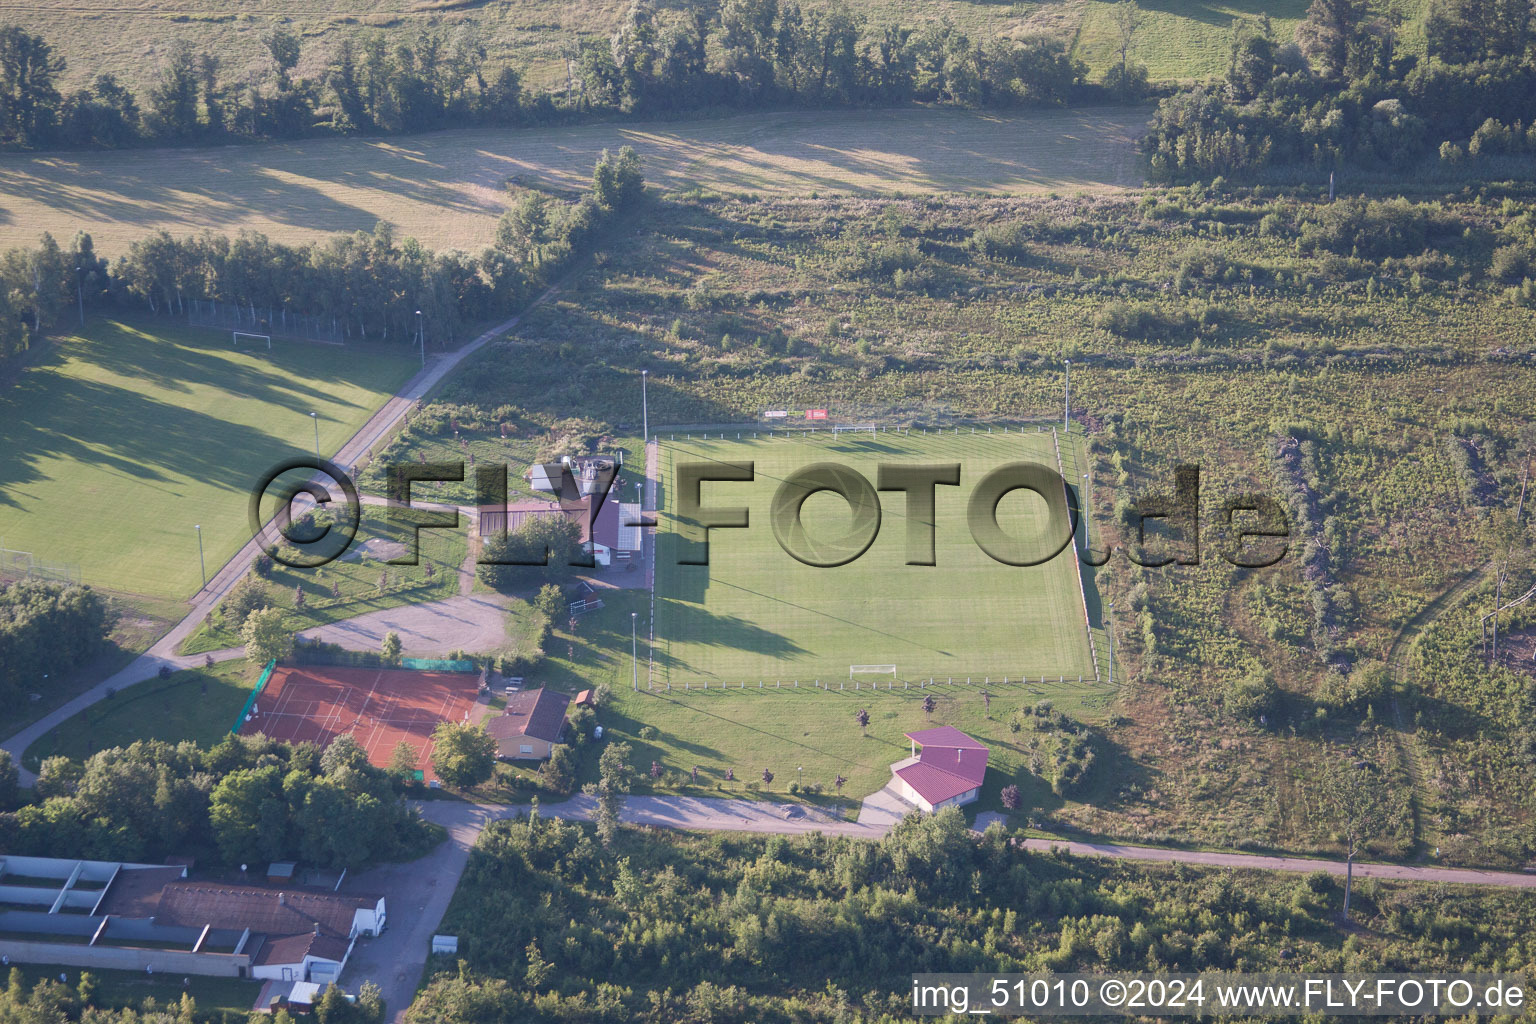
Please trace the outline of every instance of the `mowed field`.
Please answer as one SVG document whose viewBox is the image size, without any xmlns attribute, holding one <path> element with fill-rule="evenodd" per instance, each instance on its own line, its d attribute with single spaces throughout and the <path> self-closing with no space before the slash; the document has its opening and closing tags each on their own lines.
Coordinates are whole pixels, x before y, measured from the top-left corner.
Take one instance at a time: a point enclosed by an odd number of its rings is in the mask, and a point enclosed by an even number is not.
<svg viewBox="0 0 1536 1024">
<path fill-rule="evenodd" d="M 84 332 L 60 337 L 53 351 L 0 394 L 0 539 L 9 548 L 29 551 L 41 560 L 76 564 L 85 582 L 156 597 L 187 597 L 201 586 L 196 525 L 201 524 L 206 564 L 211 574 L 248 539 L 247 500 L 260 475 L 280 460 L 314 453 L 316 412 L 321 451 L 333 452 L 415 372 L 416 362 L 385 350 L 286 343 L 279 338 L 272 353 L 231 349 L 228 333 L 180 327 L 167 322 L 94 320 Z"/>
<path fill-rule="evenodd" d="M 335 139 L 203 149 L 0 156 L 0 247 L 33 243 L 44 230 L 65 241 L 80 230 L 91 232 L 100 252 L 119 256 L 130 243 L 162 228 L 176 235 L 254 229 L 286 241 L 310 240 L 337 231 L 370 230 L 381 220 L 433 247 L 475 251 L 491 241 L 508 197 L 506 182 L 516 175 L 527 183 L 571 188 L 585 183 L 601 150 L 631 144 L 644 156 L 646 180 L 669 189 L 698 185 L 727 190 L 791 194 L 985 191 L 1014 193 L 1116 189 L 1138 184 L 1133 145 L 1150 116 L 1147 106 L 997 114 L 941 108 L 880 111 L 781 112 L 685 123 L 603 124 L 528 130 L 472 129 L 390 139 Z"/>
<path fill-rule="evenodd" d="M 968 495 L 984 475 L 1004 463 L 1024 461 L 1056 466 L 1050 433 L 1032 431 L 987 434 L 949 433 L 810 434 L 726 440 L 664 435 L 661 439 L 662 514 L 657 536 L 655 683 L 677 688 L 705 683 L 799 680 L 847 681 L 851 664 L 895 664 L 901 680 L 1002 677 L 1094 678 L 1075 552 L 1071 547 L 1041 566 L 1011 567 L 994 560 L 976 545 L 967 522 Z M 827 461 L 854 468 L 873 484 L 880 464 L 961 463 L 961 485 L 936 487 L 935 566 L 907 566 L 906 497 L 898 491 L 881 493 L 881 528 L 869 549 L 851 563 L 829 568 L 804 565 L 786 553 L 776 539 L 769 512 L 775 489 L 798 468 Z M 679 556 L 696 549 L 679 534 L 674 467 L 689 461 L 754 461 L 754 481 L 704 483 L 701 502 L 707 507 L 747 507 L 750 528 L 710 530 L 707 566 L 679 565 Z M 825 491 L 805 500 L 801 519 L 812 543 L 846 535 L 852 519 L 847 502 Z M 998 522 L 1009 535 L 1024 538 L 1044 536 L 1045 503 L 1028 491 L 1013 491 L 998 504 Z"/>
</svg>

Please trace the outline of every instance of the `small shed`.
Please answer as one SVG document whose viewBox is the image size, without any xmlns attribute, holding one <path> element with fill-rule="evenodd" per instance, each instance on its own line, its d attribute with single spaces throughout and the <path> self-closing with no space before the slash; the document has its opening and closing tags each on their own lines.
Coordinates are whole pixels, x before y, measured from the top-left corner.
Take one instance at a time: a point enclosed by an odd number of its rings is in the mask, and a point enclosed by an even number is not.
<svg viewBox="0 0 1536 1024">
<path fill-rule="evenodd" d="M 267 881 L 272 884 L 291 884 L 295 878 L 296 868 L 296 862 L 272 862 L 267 871 Z"/>
<path fill-rule="evenodd" d="M 528 480 L 531 488 L 536 491 L 548 493 L 558 493 L 560 488 L 563 466 L 556 464 L 535 464 L 529 469 Z"/>
<path fill-rule="evenodd" d="M 458 953 L 458 937 L 438 934 L 432 937 L 432 954 L 437 955 L 452 955 Z"/>
<path fill-rule="evenodd" d="M 311 1011 L 320 998 L 321 986 L 317 983 L 301 981 L 295 982 L 287 998 L 289 1006 L 296 1011 L 303 1012 Z"/>
</svg>

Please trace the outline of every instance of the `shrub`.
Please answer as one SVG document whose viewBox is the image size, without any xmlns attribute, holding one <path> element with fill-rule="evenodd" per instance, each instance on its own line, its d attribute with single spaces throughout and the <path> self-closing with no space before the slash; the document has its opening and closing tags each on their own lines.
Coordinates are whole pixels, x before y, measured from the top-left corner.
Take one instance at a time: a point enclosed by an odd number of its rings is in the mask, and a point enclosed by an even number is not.
<svg viewBox="0 0 1536 1024">
<path fill-rule="evenodd" d="M 1536 267 L 1536 254 L 1529 245 L 1516 243 L 1499 247 L 1493 253 L 1489 269 L 1489 278 L 1502 283 L 1518 283 Z"/>
</svg>

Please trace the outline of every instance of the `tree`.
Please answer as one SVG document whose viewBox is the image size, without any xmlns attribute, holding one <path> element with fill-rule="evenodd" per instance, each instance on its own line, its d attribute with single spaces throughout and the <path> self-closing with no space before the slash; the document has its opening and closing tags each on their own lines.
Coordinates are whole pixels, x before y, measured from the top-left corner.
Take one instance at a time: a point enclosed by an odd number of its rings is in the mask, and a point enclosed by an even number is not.
<svg viewBox="0 0 1536 1024">
<path fill-rule="evenodd" d="M 610 846 L 616 836 L 623 804 L 623 796 L 629 791 L 633 770 L 628 760 L 633 750 L 628 743 L 612 743 L 605 748 L 599 758 L 599 780 L 584 787 L 584 792 L 595 799 L 593 819 L 603 846 Z"/>
<path fill-rule="evenodd" d="M 226 863 L 236 864 L 249 860 L 279 860 L 287 853 L 289 832 L 289 810 L 280 769 L 273 765 L 258 769 L 240 769 L 227 774 L 211 792 L 209 806 L 209 822 L 220 852 Z"/>
<path fill-rule="evenodd" d="M 1022 802 L 1021 791 L 1017 785 L 1011 784 L 1004 787 L 999 794 L 1003 806 L 1010 811 L 1018 810 Z"/>
<path fill-rule="evenodd" d="M 177 41 L 159 71 L 158 79 L 148 92 L 149 128 L 154 134 L 174 138 L 185 138 L 195 134 L 199 126 L 198 109 L 199 74 L 196 56 L 190 43 L 183 39 Z"/>
<path fill-rule="evenodd" d="M 319 765 L 321 773 L 328 777 L 338 776 L 343 770 L 362 771 L 370 764 L 367 753 L 358 742 L 353 733 L 349 732 L 338 736 L 329 743 L 321 755 Z"/>
<path fill-rule="evenodd" d="M 433 731 L 434 748 L 430 758 L 435 774 L 446 784 L 457 789 L 470 789 L 490 779 L 493 773 L 497 754 L 497 742 L 481 727 L 467 723 L 442 722 Z"/>
<path fill-rule="evenodd" d="M 592 182 L 592 196 L 601 208 L 611 211 L 623 211 L 632 207 L 643 196 L 644 182 L 639 156 L 633 147 L 625 145 L 616 156 L 605 149 L 596 164 Z"/>
<path fill-rule="evenodd" d="M 1342 77 L 1349 64 L 1350 53 L 1357 41 L 1363 16 L 1361 0 L 1312 0 L 1304 20 L 1296 32 L 1298 45 L 1304 54 L 1312 60 L 1320 74 L 1328 78 Z"/>
<path fill-rule="evenodd" d="M 531 940 L 525 948 L 526 967 L 524 976 L 529 990 L 536 990 L 543 986 L 554 970 L 554 965 L 548 962 L 543 956 L 536 940 Z"/>
<path fill-rule="evenodd" d="M 532 603 L 534 608 L 545 616 L 549 622 L 553 623 L 561 613 L 566 610 L 567 604 L 560 588 L 552 583 L 541 586 Z"/>
<path fill-rule="evenodd" d="M 305 604 L 305 594 L 303 588 L 302 583 L 296 584 L 293 600 L 293 605 L 295 609 L 302 610 Z"/>
<path fill-rule="evenodd" d="M 419 767 L 419 752 L 415 746 L 406 740 L 401 740 L 393 749 L 389 764 L 389 773 L 404 782 L 412 782 Z"/>
<path fill-rule="evenodd" d="M 1112 6 L 1110 11 L 1118 44 L 1119 66 L 1122 82 L 1129 71 L 1128 56 L 1136 34 L 1142 23 L 1141 12 L 1135 0 L 1122 0 Z"/>
<path fill-rule="evenodd" d="M 14 809 L 19 801 L 19 772 L 9 751 L 0 748 L 0 812 L 8 811 Z"/>
<path fill-rule="evenodd" d="M 402 651 L 402 642 L 398 632 L 391 630 L 386 633 L 381 643 L 381 656 L 386 663 L 392 665 L 399 663 Z"/>
<path fill-rule="evenodd" d="M 555 793 L 568 794 L 574 785 L 576 774 L 575 758 L 569 746 L 559 743 L 552 749 L 550 757 L 540 766 L 540 774 L 546 787 Z"/>
<path fill-rule="evenodd" d="M 922 709 L 926 715 L 931 716 L 936 707 L 936 701 L 931 694 L 925 696 L 922 702 Z"/>
<path fill-rule="evenodd" d="M 1232 21 L 1227 83 L 1234 97 L 1242 102 L 1252 99 L 1274 76 L 1276 68 L 1276 53 L 1272 24 L 1266 14 L 1256 18 L 1238 16 Z"/>
<path fill-rule="evenodd" d="M 275 27 L 262 39 L 276 67 L 278 90 L 286 91 L 291 87 L 290 71 L 297 65 L 300 54 L 300 41 L 297 35 L 285 27 L 280 25 Z"/>
<path fill-rule="evenodd" d="M 579 565 L 589 558 L 583 554 L 580 540 L 581 528 L 575 517 L 567 514 L 527 516 L 516 531 L 489 538 L 483 544 L 477 572 L 481 581 L 494 588 L 508 590 L 535 584 L 555 583 L 573 576 L 573 563 Z"/>
<path fill-rule="evenodd" d="M 1360 849 L 1384 827 L 1385 802 L 1380 778 L 1373 765 L 1363 761 L 1338 763 L 1325 771 L 1324 782 L 1325 792 L 1334 809 L 1337 826 L 1346 846 L 1346 886 L 1342 912 L 1343 919 L 1347 922 L 1352 889 L 1353 862 Z"/>
<path fill-rule="evenodd" d="M 764 786 L 767 787 L 771 786 L 774 779 L 774 774 L 771 770 L 764 768 L 761 775 Z"/>
<path fill-rule="evenodd" d="M 65 60 L 53 55 L 51 47 L 40 35 L 35 36 L 13 25 L 0 29 L 0 138 L 19 146 L 31 147 L 43 144 L 54 125 L 60 98 L 53 79 L 65 70 Z"/>
<path fill-rule="evenodd" d="M 1531 0 L 1432 0 L 1424 27 L 1428 53 L 1448 63 L 1459 64 L 1488 59 L 1523 56 L 1531 44 L 1533 31 Z"/>
<path fill-rule="evenodd" d="M 35 795 L 42 799 L 74 795 L 84 770 L 82 765 L 62 755 L 56 755 L 47 758 L 42 761 L 34 788 Z"/>
<path fill-rule="evenodd" d="M 867 731 L 867 726 L 869 722 L 869 714 L 867 709 L 860 708 L 856 712 L 854 717 L 862 732 Z"/>
<path fill-rule="evenodd" d="M 285 625 L 283 610 L 275 608 L 263 608 L 249 614 L 240 629 L 240 636 L 246 652 L 247 659 L 256 664 L 265 664 L 270 661 L 286 658 L 292 652 L 293 636 Z"/>
</svg>

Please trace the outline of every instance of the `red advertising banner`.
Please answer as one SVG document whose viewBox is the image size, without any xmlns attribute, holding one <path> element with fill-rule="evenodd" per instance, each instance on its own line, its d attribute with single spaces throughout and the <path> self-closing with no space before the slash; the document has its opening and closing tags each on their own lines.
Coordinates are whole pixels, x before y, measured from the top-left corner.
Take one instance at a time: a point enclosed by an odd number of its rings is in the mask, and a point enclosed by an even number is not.
<svg viewBox="0 0 1536 1024">
<path fill-rule="evenodd" d="M 810 409 L 806 411 L 806 418 L 809 420 L 825 420 L 828 416 L 828 410 L 824 408 L 820 409 Z"/>
</svg>

